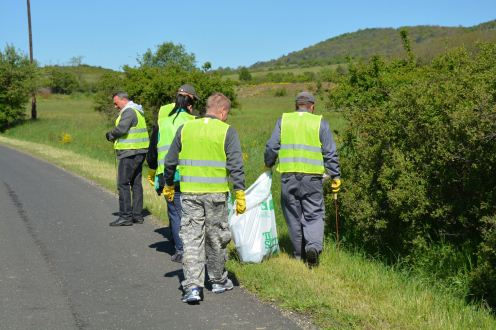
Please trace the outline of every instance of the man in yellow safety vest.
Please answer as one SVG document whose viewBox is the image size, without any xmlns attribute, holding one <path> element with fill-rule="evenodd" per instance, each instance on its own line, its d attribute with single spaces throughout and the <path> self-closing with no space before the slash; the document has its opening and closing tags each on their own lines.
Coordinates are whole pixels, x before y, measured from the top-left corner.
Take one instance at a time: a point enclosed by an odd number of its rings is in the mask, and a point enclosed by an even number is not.
<svg viewBox="0 0 496 330">
<path fill-rule="evenodd" d="M 296 98 L 296 112 L 286 113 L 277 122 L 270 138 L 266 145 L 264 157 L 265 167 L 272 167 L 279 158 L 278 170 L 281 174 L 281 201 L 283 213 L 287 224 L 294 251 L 294 256 L 298 259 L 304 259 L 310 267 L 318 265 L 323 244 L 324 222 L 323 176 L 325 172 L 330 176 L 333 193 L 338 193 L 341 183 L 339 162 L 334 140 L 327 121 L 320 116 L 314 114 L 315 106 L 315 98 L 310 92 L 300 92 Z"/>
<path fill-rule="evenodd" d="M 186 122 L 196 119 L 196 117 L 192 115 L 194 103 L 199 99 L 193 86 L 189 84 L 184 84 L 178 90 L 176 96 L 175 103 L 168 104 L 161 107 L 158 114 L 157 126 L 153 130 L 150 139 L 150 146 L 147 155 L 147 162 L 150 169 L 147 176 L 148 181 L 154 186 L 158 194 L 161 194 L 165 185 L 165 181 L 163 176 L 165 158 L 178 128 Z M 171 258 L 172 261 L 182 263 L 183 245 L 179 233 L 181 222 L 181 194 L 179 182 L 180 180 L 180 173 L 176 170 L 174 177 L 174 181 L 175 193 L 173 202 L 166 200 L 170 231 L 175 250 Z"/>
<path fill-rule="evenodd" d="M 233 283 L 227 276 L 225 265 L 227 257 L 226 248 L 231 238 L 228 223 L 227 194 L 229 190 L 228 178 L 231 178 L 236 198 L 236 210 L 239 215 L 246 210 L 245 193 L 245 179 L 240 141 L 234 128 L 225 123 L 232 104 L 226 96 L 220 93 L 215 93 L 208 98 L 206 116 L 202 118 L 187 122 L 179 128 L 166 156 L 164 175 L 166 184 L 163 193 L 171 201 L 174 197 L 174 174 L 178 165 L 180 173 L 180 187 L 182 195 L 182 214 L 180 236 L 183 242 L 183 270 L 185 279 L 181 282 L 184 292 L 182 302 L 192 303 L 201 301 L 205 278 L 205 262 L 214 294 L 233 289 Z"/>
<path fill-rule="evenodd" d="M 142 213 L 143 203 L 142 174 L 142 165 L 145 159 L 149 144 L 149 138 L 143 109 L 141 105 L 137 104 L 130 100 L 127 93 L 120 92 L 113 95 L 113 100 L 115 108 L 119 110 L 118 117 L 115 122 L 115 128 L 106 133 L 107 140 L 114 142 L 114 147 L 119 162 L 117 183 L 119 195 L 119 218 L 108 225 L 112 226 L 130 226 L 134 223 L 143 223 L 143 217 Z"/>
</svg>

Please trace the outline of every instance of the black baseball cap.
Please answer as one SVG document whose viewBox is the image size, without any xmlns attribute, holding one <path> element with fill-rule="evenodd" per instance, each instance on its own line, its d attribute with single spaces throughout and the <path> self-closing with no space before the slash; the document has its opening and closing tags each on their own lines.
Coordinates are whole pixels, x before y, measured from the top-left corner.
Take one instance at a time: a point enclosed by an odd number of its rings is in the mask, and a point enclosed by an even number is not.
<svg viewBox="0 0 496 330">
<path fill-rule="evenodd" d="M 194 99 L 198 100 L 199 98 L 193 86 L 189 84 L 183 84 L 178 90 L 178 94 L 188 94 L 192 96 L 193 96 Z"/>
</svg>

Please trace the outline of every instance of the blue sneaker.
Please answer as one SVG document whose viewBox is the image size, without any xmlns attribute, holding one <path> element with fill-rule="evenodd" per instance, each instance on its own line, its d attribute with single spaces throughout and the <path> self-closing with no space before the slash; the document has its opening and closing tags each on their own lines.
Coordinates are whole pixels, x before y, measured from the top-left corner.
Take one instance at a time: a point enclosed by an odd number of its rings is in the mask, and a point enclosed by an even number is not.
<svg viewBox="0 0 496 330">
<path fill-rule="evenodd" d="M 216 283 L 212 284 L 212 292 L 215 293 L 222 293 L 226 291 L 232 290 L 234 286 L 231 280 L 227 278 L 223 283 Z"/>
<path fill-rule="evenodd" d="M 198 302 L 202 300 L 202 296 L 201 298 L 202 293 L 202 289 L 198 287 L 192 287 L 188 289 L 187 289 L 183 295 L 181 300 L 183 301 L 181 302 L 191 303 Z"/>
</svg>

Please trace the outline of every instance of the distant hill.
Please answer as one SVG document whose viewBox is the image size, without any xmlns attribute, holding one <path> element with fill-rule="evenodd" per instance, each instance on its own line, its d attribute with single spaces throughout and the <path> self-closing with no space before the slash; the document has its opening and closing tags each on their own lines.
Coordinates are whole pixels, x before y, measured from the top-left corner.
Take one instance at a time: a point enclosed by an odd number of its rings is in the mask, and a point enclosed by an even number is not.
<svg viewBox="0 0 496 330">
<path fill-rule="evenodd" d="M 324 41 L 273 60 L 256 63 L 249 68 L 254 70 L 268 68 L 303 66 L 313 66 L 345 63 L 347 55 L 357 59 L 367 59 L 374 55 L 381 55 L 388 58 L 404 56 L 399 30 L 404 29 L 408 31 L 414 52 L 421 61 L 427 61 L 447 49 L 463 45 L 469 49 L 475 46 L 477 42 L 483 41 L 488 42 L 496 42 L 496 19 L 471 27 L 414 26 L 395 29 L 391 28 L 372 28 L 344 34 Z"/>
</svg>

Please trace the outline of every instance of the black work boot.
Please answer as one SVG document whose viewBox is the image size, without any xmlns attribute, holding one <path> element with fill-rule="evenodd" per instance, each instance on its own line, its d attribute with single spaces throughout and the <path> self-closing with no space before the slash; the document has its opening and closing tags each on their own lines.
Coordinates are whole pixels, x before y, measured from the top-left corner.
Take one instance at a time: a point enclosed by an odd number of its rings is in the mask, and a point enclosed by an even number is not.
<svg viewBox="0 0 496 330">
<path fill-rule="evenodd" d="M 309 248 L 306 252 L 306 259 L 308 267 L 311 268 L 315 267 L 319 265 L 319 252 L 314 248 Z"/>
<path fill-rule="evenodd" d="M 132 226 L 133 223 L 132 220 L 122 218 L 118 218 L 118 219 L 114 221 L 109 223 L 109 226 Z"/>
</svg>

